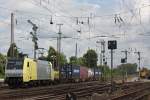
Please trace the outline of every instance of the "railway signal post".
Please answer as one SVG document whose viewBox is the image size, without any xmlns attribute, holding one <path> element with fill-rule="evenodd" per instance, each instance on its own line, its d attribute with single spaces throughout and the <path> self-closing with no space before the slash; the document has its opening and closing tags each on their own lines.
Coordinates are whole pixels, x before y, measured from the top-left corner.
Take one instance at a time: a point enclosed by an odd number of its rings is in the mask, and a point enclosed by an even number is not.
<svg viewBox="0 0 150 100">
<path fill-rule="evenodd" d="M 101 48 L 100 59 L 100 65 L 105 66 L 107 62 L 106 59 L 105 54 L 105 50 L 106 42 L 103 40 L 99 40 L 101 41 L 96 41 L 96 43 L 101 44 Z M 104 66 L 102 77 L 103 75 L 104 80 L 106 80 L 106 75 L 105 71 L 106 71 Z"/>
<path fill-rule="evenodd" d="M 128 55 L 128 53 L 131 53 L 129 51 L 125 50 L 120 52 L 125 53 L 125 58 L 122 58 L 121 61 L 122 64 L 127 63 Z M 127 75 L 128 77 L 127 69 L 123 69 L 125 68 L 122 69 L 125 70 L 125 74 L 124 75 L 124 70 L 123 73 L 123 82 L 126 81 L 127 81 Z M 124 76 L 125 76 L 125 77 L 124 78 Z"/>
<path fill-rule="evenodd" d="M 115 40 L 110 40 L 112 41 L 108 41 L 108 49 L 112 50 L 111 51 L 111 87 L 110 91 L 112 94 L 113 90 L 113 76 L 112 72 L 113 68 L 113 50 L 116 49 L 117 49 L 117 41 Z"/>
<path fill-rule="evenodd" d="M 140 68 L 141 60 L 141 52 L 139 50 L 138 52 L 134 52 L 138 55 L 138 59 L 139 63 L 138 61 L 139 65 L 139 81 L 140 79 L 140 74 L 141 66 Z"/>
</svg>

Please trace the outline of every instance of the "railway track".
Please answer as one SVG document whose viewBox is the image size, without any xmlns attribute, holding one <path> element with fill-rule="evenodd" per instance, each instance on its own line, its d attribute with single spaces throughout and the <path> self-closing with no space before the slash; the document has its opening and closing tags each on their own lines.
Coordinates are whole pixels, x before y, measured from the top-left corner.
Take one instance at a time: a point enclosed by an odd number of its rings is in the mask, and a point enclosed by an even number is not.
<svg viewBox="0 0 150 100">
<path fill-rule="evenodd" d="M 86 97 L 90 97 L 93 93 L 97 93 L 101 94 L 110 90 L 110 84 L 108 84 L 97 82 L 88 82 L 86 83 L 67 84 L 59 85 L 57 86 L 43 87 L 24 89 L 13 90 L 5 92 L 1 92 L 0 90 L 0 99 L 5 100 L 38 100 L 65 100 L 66 96 L 66 94 L 70 92 L 74 93 L 74 94 L 77 98 Z M 127 91 L 128 94 L 129 89 L 132 90 L 134 90 L 135 87 L 139 88 L 146 84 L 145 83 L 139 82 L 134 82 L 136 83 L 117 84 L 115 87 L 122 90 Z M 125 100 L 127 99 L 119 99 L 119 95 L 118 97 L 114 96 L 116 97 L 112 97 L 113 99 L 111 100 Z M 120 98 L 123 96 L 123 95 L 120 95 Z M 137 100 L 139 99 L 134 99 Z M 131 100 L 133 100 L 132 98 Z"/>
<path fill-rule="evenodd" d="M 94 92 L 95 94 L 95 92 L 100 94 L 106 92 L 108 92 L 110 88 L 110 84 L 106 84 L 104 85 L 98 85 L 90 86 L 82 88 L 76 89 L 72 89 L 71 92 L 73 92 L 78 99 L 84 97 L 90 97 Z M 57 100 L 65 100 L 65 99 L 67 92 L 67 91 L 61 91 L 57 92 L 54 92 L 56 93 L 44 95 L 31 98 L 29 99 L 32 100 L 54 100 L 52 99 Z M 119 84 L 118 83 L 117 88 L 127 89 L 128 88 L 136 85 L 137 86 L 141 85 L 142 83 L 137 82 L 137 83 L 132 84 L 134 83 L 121 84 L 123 85 Z"/>
<path fill-rule="evenodd" d="M 113 96 L 111 100 L 140 100 L 145 97 L 145 96 L 150 95 L 150 83 L 144 83 L 135 87 L 131 87 L 128 89 L 124 89 L 122 94 L 118 95 L 114 97 Z"/>
<path fill-rule="evenodd" d="M 80 96 L 84 94 L 85 92 L 85 91 L 90 93 L 95 90 L 97 90 L 101 88 L 101 89 L 103 92 L 102 88 L 106 87 L 107 89 L 109 85 L 109 84 L 106 85 L 102 84 L 100 85 L 96 84 L 98 85 L 84 87 L 82 88 L 76 88 L 69 90 L 71 91 L 63 90 L 56 91 L 50 94 L 39 96 L 30 98 L 30 100 L 50 100 L 48 99 L 53 100 L 53 99 L 56 100 L 64 100 L 66 96 L 67 93 L 69 92 L 73 92 L 76 96 L 80 94 Z"/>
<path fill-rule="evenodd" d="M 87 87 L 93 86 L 95 84 L 100 85 L 104 85 L 104 83 L 96 82 L 87 82 L 85 83 L 68 84 L 58 85 L 54 86 L 44 87 L 31 88 L 25 89 L 21 89 L 6 91 L 2 92 L 4 91 L 0 91 L 0 98 L 4 100 L 18 99 L 25 99 L 31 97 L 36 97 L 40 95 L 46 95 L 46 94 L 50 95 L 54 97 L 55 96 L 56 98 L 55 94 L 58 95 L 59 95 L 65 92 L 66 94 L 69 91 L 76 89 Z"/>
<path fill-rule="evenodd" d="M 9 88 L 7 84 L 4 84 L 4 82 L 0 81 L 0 91 L 4 90 Z"/>
<path fill-rule="evenodd" d="M 115 91 L 111 94 L 100 94 L 102 95 L 98 94 L 94 94 L 93 98 L 92 96 L 93 100 L 100 100 L 98 99 L 103 100 L 150 100 L 144 97 L 150 94 L 150 83 L 137 82 L 139 83 L 131 83 L 133 84 L 129 83 L 125 84 L 121 86 L 120 87 L 121 90 L 117 89 L 119 90 Z"/>
<path fill-rule="evenodd" d="M 105 93 L 109 94 L 110 90 L 110 86 L 112 86 L 110 84 L 108 85 L 105 86 L 105 85 L 102 87 L 92 88 L 81 91 L 75 92 L 75 94 L 76 94 L 78 98 L 85 97 L 93 96 L 92 95 L 93 93 L 97 93 L 100 94 Z M 132 83 L 134 82 L 130 83 L 132 82 L 124 84 L 117 84 L 116 83 L 114 92 L 120 90 L 124 90 L 127 89 L 125 90 L 132 88 L 130 87 L 135 87 L 140 86 L 145 83 L 139 82 Z"/>
</svg>

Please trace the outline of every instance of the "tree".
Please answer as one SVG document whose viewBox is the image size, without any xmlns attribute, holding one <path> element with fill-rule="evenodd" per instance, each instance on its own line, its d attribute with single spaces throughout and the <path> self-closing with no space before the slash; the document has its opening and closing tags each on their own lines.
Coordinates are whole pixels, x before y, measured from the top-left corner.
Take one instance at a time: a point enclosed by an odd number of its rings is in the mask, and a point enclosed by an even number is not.
<svg viewBox="0 0 150 100">
<path fill-rule="evenodd" d="M 15 43 L 13 43 L 12 45 L 11 43 L 9 50 L 8 48 L 7 57 L 14 57 L 18 58 L 18 56 L 19 52 L 17 47 Z"/>
<path fill-rule="evenodd" d="M 104 65 L 98 65 L 98 68 L 100 68 L 101 74 L 102 78 L 101 76 L 102 80 L 107 80 L 110 76 L 111 72 L 110 74 L 111 71 L 109 67 L 110 66 Z"/>
<path fill-rule="evenodd" d="M 117 70 L 115 71 L 119 73 L 123 73 L 127 72 L 129 74 L 135 74 L 137 71 L 137 64 L 136 63 L 130 64 L 132 63 L 128 63 L 126 64 L 122 64 L 116 67 L 118 68 L 114 69 Z"/>
<path fill-rule="evenodd" d="M 62 66 L 66 64 L 67 62 L 66 56 L 62 53 L 61 53 L 57 55 L 60 55 L 60 65 Z"/>
<path fill-rule="evenodd" d="M 70 59 L 70 64 L 77 64 L 77 57 L 73 56 L 71 56 Z"/>
<path fill-rule="evenodd" d="M 86 66 L 85 61 L 83 57 L 76 58 L 75 56 L 71 56 L 70 58 L 70 62 L 68 63 L 75 65 L 79 65 Z"/>
<path fill-rule="evenodd" d="M 85 61 L 86 60 L 82 57 L 81 57 L 77 59 L 77 64 L 79 65 L 86 66 Z"/>
<path fill-rule="evenodd" d="M 67 61 L 66 57 L 63 53 L 59 53 L 51 46 L 50 45 L 48 52 L 47 60 L 51 62 L 52 62 L 53 66 L 55 66 L 56 68 L 57 64 L 57 57 L 59 57 L 60 65 L 63 65 L 67 63 Z"/>
<path fill-rule="evenodd" d="M 57 53 L 55 49 L 51 46 L 50 45 L 48 52 L 47 60 L 51 62 L 52 62 L 53 66 L 57 67 L 55 66 L 57 66 L 57 61 L 56 56 L 57 58 Z"/>
<path fill-rule="evenodd" d="M 109 66 L 105 65 L 98 65 L 98 69 L 99 67 L 102 73 L 110 74 L 108 73 L 110 73 L 110 69 Z"/>
<path fill-rule="evenodd" d="M 128 78 L 124 76 L 129 75 L 136 74 L 137 70 L 137 64 L 136 63 L 132 64 L 133 63 L 126 63 L 128 64 L 123 64 L 119 65 L 115 68 L 113 70 L 113 76 L 120 77 L 118 78 L 122 77 L 123 79 L 126 78 Z"/>
<path fill-rule="evenodd" d="M 83 55 L 85 65 L 88 67 L 96 67 L 97 65 L 98 57 L 96 52 L 94 52 L 96 51 L 91 49 L 87 51 L 88 52 Z"/>
<path fill-rule="evenodd" d="M 0 53 L 0 76 L 3 76 L 4 74 L 5 67 L 6 63 L 6 56 L 4 56 L 4 55 Z"/>
</svg>

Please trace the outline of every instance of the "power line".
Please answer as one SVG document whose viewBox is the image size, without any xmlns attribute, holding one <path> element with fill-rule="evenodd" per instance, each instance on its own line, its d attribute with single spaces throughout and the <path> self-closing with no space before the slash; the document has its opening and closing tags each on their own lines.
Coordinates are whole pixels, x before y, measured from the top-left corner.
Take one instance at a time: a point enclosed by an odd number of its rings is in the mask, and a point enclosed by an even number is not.
<svg viewBox="0 0 150 100">
<path fill-rule="evenodd" d="M 130 11 L 117 12 L 111 14 L 103 15 L 100 16 L 96 15 L 93 17 L 107 17 L 115 15 L 119 15 L 133 12 L 133 11 L 137 11 L 138 10 L 146 7 L 150 7 L 150 5 L 143 5 L 143 6 L 136 8 L 130 9 Z"/>
<path fill-rule="evenodd" d="M 73 25 L 68 25 L 67 21 L 65 24 L 66 24 L 74 30 L 77 31 L 77 29 L 75 29 L 71 26 Z M 44 8 L 50 12 L 51 13 L 52 13 L 49 8 L 45 7 Z M 74 18 L 72 16 L 69 18 Z M 55 14 L 55 16 L 56 16 L 56 15 Z"/>
<path fill-rule="evenodd" d="M 47 7 L 46 9 L 51 12 Z M 69 16 L 71 18 L 76 18 L 74 17 L 70 16 L 72 17 Z M 84 18 L 89 18 L 87 17 L 81 17 Z M 64 16 L 60 16 L 60 17 L 64 17 Z M 55 17 L 57 17 L 56 14 Z M 67 16 L 65 16 L 65 17 L 69 17 Z M 78 30 L 76 29 L 75 29 L 76 31 Z M 142 6 L 145 7 L 147 6 Z M 71 26 L 73 29 L 72 25 Z M 16 11 L 18 11 L 17 9 Z M 49 16 L 48 14 L 47 16 Z M 69 24 L 68 26 L 70 26 Z M 149 6 L 149 5 L 148 4 L 148 6 Z M 135 8 L 135 10 L 136 10 L 136 9 Z M 44 13 L 44 15 L 45 15 L 45 14 Z M 68 23 L 67 22 L 67 24 L 68 24 Z"/>
<path fill-rule="evenodd" d="M 144 7 L 149 7 L 150 5 L 143 5 L 143 6 L 136 8 L 130 9 L 130 11 L 117 12 L 110 14 L 102 15 L 98 16 L 100 15 L 95 15 L 92 17 L 109 17 L 110 16 L 111 17 L 116 14 L 118 15 L 123 14 L 130 13 L 139 9 L 146 8 Z M 4 7 L 0 6 L 1 9 L 7 10 L 12 12 L 13 10 L 15 12 L 28 13 L 41 15 L 50 16 L 49 14 L 39 13 L 38 11 L 38 13 L 26 11 L 20 10 L 14 10 Z M 65 16 L 61 15 L 55 15 L 55 17 L 61 17 L 74 18 L 78 18 L 76 17 L 81 18 L 88 18 L 88 16 L 67 16 L 63 15 Z M 49 10 L 51 9 L 48 9 L 46 6 L 46 8 L 44 6 L 44 9 L 46 9 L 51 12 L 51 13 L 53 12 Z M 40 7 L 39 5 L 38 7 Z M 52 16 L 54 15 L 50 15 Z M 35 2 L 35 1 L 34 0 L 34 2 Z M 32 2 L 32 4 L 33 4 L 33 3 Z M 35 5 L 35 4 L 34 3 L 34 5 Z"/>
<path fill-rule="evenodd" d="M 72 27 L 72 25 L 67 25 L 70 26 Z M 17 11 L 19 10 L 14 10 Z M 67 15 L 66 17 L 68 17 Z M 72 18 L 71 16 L 70 18 Z M 82 18 L 84 18 L 83 16 Z M 86 16 L 85 18 L 87 18 Z M 68 24 L 67 22 L 66 24 Z M 77 30 L 76 28 L 75 30 Z M 45 15 L 45 14 L 44 13 L 44 15 Z M 48 16 L 49 16 L 49 15 L 48 14 Z M 60 15 L 60 17 L 61 17 L 61 16 Z M 73 16 L 73 18 L 74 18 L 74 17 Z"/>
</svg>

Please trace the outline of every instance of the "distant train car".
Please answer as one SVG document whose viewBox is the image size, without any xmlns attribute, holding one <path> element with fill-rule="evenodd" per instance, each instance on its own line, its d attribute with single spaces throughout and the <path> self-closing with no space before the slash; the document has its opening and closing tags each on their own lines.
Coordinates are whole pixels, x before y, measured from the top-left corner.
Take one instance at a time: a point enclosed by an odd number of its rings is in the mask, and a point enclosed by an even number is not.
<svg viewBox="0 0 150 100">
<path fill-rule="evenodd" d="M 140 71 L 140 77 L 146 79 L 150 79 L 150 70 L 149 70 L 146 68 L 142 68 Z"/>
<path fill-rule="evenodd" d="M 88 79 L 91 80 L 100 80 L 101 76 L 101 72 L 100 68 L 96 67 L 97 68 L 89 68 L 88 71 Z"/>
<path fill-rule="evenodd" d="M 7 60 L 7 64 L 5 68 L 5 83 L 6 83 L 11 87 L 17 87 L 23 85 L 35 85 L 46 84 L 50 84 L 50 82 L 54 80 L 54 77 L 52 65 L 50 62 L 46 61 L 39 60 L 35 60 L 30 58 L 27 58 L 21 59 L 12 58 Z"/>
<path fill-rule="evenodd" d="M 67 65 L 62 66 L 60 74 L 61 74 L 61 79 L 66 82 L 68 82 L 79 81 L 80 77 L 80 67 L 75 65 L 71 65 L 67 64 Z"/>
<path fill-rule="evenodd" d="M 80 67 L 78 66 L 73 66 L 72 68 L 71 75 L 72 73 L 72 77 L 71 77 L 75 82 L 79 82 L 80 80 Z"/>
<path fill-rule="evenodd" d="M 93 80 L 94 76 L 94 70 L 93 70 L 90 68 L 88 68 L 88 80 Z"/>
<path fill-rule="evenodd" d="M 94 70 L 93 68 L 93 72 L 95 72 L 95 80 L 100 80 L 101 76 L 101 72 L 100 68 L 95 68 Z"/>
<path fill-rule="evenodd" d="M 87 81 L 88 79 L 88 68 L 86 67 L 80 66 L 80 81 Z"/>
<path fill-rule="evenodd" d="M 79 82 L 90 81 L 95 80 L 99 80 L 101 76 L 101 73 L 99 69 L 97 68 L 94 69 L 96 70 L 93 69 L 81 66 L 73 65 L 67 65 L 63 66 L 61 70 L 61 74 L 62 80 L 78 82 L 81 81 Z"/>
</svg>

